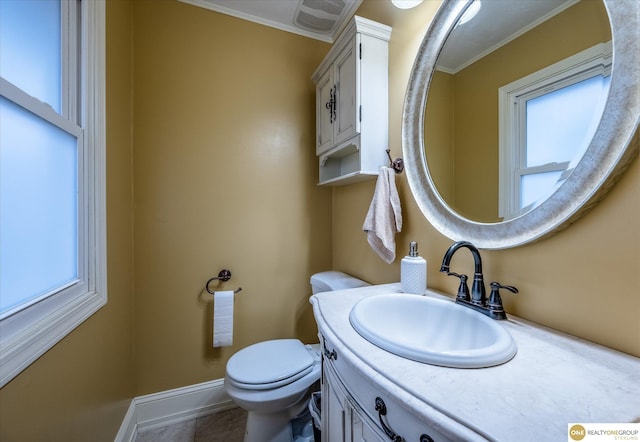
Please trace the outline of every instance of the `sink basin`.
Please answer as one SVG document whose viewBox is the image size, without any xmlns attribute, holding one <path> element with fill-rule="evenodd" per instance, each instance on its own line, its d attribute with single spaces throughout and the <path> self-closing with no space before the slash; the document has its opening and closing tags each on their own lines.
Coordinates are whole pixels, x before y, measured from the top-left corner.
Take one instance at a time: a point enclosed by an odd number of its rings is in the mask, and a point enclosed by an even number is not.
<svg viewBox="0 0 640 442">
<path fill-rule="evenodd" d="M 378 347 L 402 357 L 424 363 L 448 367 L 463 368 L 480 368 L 498 365 L 508 361 L 516 354 L 517 349 L 513 338 L 500 323 L 473 310 L 450 301 L 424 296 L 396 293 L 373 296 L 359 301 L 351 310 L 350 321 L 354 329 L 364 338 Z"/>
</svg>

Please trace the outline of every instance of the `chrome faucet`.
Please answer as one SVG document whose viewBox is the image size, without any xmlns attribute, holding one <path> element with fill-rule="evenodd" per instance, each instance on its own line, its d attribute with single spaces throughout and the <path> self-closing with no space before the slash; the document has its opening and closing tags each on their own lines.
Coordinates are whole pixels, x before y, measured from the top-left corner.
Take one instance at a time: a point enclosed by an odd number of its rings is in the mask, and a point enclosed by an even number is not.
<svg viewBox="0 0 640 442">
<path fill-rule="evenodd" d="M 517 287 L 509 286 L 505 286 L 495 282 L 491 282 L 491 294 L 487 302 L 480 252 L 473 244 L 467 241 L 459 241 L 450 246 L 443 259 L 440 271 L 445 273 L 449 276 L 457 276 L 460 280 L 460 284 L 456 298 L 456 302 L 469 307 L 486 315 L 494 319 L 506 319 L 506 314 L 503 308 L 499 290 L 504 289 L 508 290 L 514 293 L 518 293 Z M 450 263 L 453 256 L 460 248 L 468 248 L 472 254 L 474 261 L 474 277 L 470 296 L 467 284 L 467 275 L 455 273 L 450 271 Z"/>
</svg>

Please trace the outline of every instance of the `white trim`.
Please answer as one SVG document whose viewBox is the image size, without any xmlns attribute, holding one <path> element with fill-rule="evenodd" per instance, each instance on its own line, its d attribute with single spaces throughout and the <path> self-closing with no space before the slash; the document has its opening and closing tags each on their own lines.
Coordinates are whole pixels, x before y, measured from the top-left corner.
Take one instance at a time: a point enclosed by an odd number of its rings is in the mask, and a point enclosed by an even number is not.
<svg viewBox="0 0 640 442">
<path fill-rule="evenodd" d="M 87 169 L 90 173 L 89 190 L 93 196 L 93 203 L 90 207 L 88 233 L 93 242 L 89 246 L 89 256 L 95 259 L 88 261 L 89 286 L 103 294 L 105 304 L 107 300 L 107 289 L 106 186 L 106 60 L 105 52 L 106 20 L 105 2 L 96 0 L 82 3 L 87 5 L 82 10 L 83 35 L 87 36 L 83 41 L 82 53 L 86 63 L 82 85 L 87 89 L 82 92 L 81 113 L 81 124 L 85 129 L 85 145 L 93 147 L 88 150 Z"/>
<path fill-rule="evenodd" d="M 105 97 L 105 5 L 103 1 L 82 1 L 83 45 L 81 53 L 85 67 L 84 71 L 81 110 L 85 146 L 90 146 L 87 156 L 80 153 L 79 160 L 85 162 L 85 176 L 80 180 L 87 180 L 89 194 L 93 194 L 93 198 L 89 199 L 86 191 L 80 193 L 87 211 L 87 222 L 79 222 L 79 228 L 88 232 L 87 262 L 79 263 L 79 275 L 87 275 L 86 286 L 82 293 L 72 290 L 52 296 L 0 321 L 0 388 L 6 384 L 99 309 L 107 303 L 106 256 L 106 195 L 105 118 L 104 113 Z M 2 82 L 4 94 L 8 82 Z M 81 232 L 80 238 L 87 236 Z"/>
<path fill-rule="evenodd" d="M 135 397 L 130 403 L 120 428 L 113 442 L 135 442 L 137 435 L 137 425 L 136 404 Z"/>
<path fill-rule="evenodd" d="M 77 14 L 78 10 L 76 2 L 69 1 L 61 2 L 61 28 L 62 36 L 61 43 L 62 67 L 61 78 L 62 85 L 61 96 L 61 114 L 75 123 L 79 122 L 78 113 L 78 91 L 75 86 L 78 80 L 77 76 L 78 72 L 78 31 L 77 26 L 79 23 Z"/>
<path fill-rule="evenodd" d="M 224 389 L 224 378 L 211 381 L 134 398 L 131 403 L 114 442 L 134 442 L 138 432 L 150 430 L 212 414 L 237 407 L 232 401 Z"/>
<path fill-rule="evenodd" d="M 60 129 L 67 132 L 75 137 L 80 137 L 81 129 L 77 124 L 75 120 L 71 120 L 55 111 L 48 103 L 43 102 L 32 96 L 26 93 L 8 81 L 0 77 L 0 90 L 3 97 Z"/>
</svg>

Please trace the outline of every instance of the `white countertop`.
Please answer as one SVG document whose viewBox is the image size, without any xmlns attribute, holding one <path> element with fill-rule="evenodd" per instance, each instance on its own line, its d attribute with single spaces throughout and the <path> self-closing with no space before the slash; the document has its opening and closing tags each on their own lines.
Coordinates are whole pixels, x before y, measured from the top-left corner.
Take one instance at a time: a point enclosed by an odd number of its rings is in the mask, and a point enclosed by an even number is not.
<svg viewBox="0 0 640 442">
<path fill-rule="evenodd" d="M 401 293 L 399 283 L 315 294 L 311 299 L 320 332 L 331 332 L 335 345 L 343 345 L 342 352 L 363 374 L 375 374 L 378 384 L 416 413 L 431 413 L 430 420 L 436 410 L 445 415 L 444 423 L 456 421 L 473 430 L 479 437 L 499 441 L 567 441 L 567 423 L 624 423 L 640 421 L 640 359 L 578 338 L 539 326 L 510 315 L 508 320 L 499 322 L 512 334 L 518 348 L 517 354 L 511 361 L 499 366 L 477 369 L 460 369 L 435 366 L 404 359 L 379 348 L 362 338 L 352 327 L 349 321 L 350 310 L 361 298 L 384 293 Z M 431 292 L 427 296 L 442 297 L 439 293 Z"/>
</svg>

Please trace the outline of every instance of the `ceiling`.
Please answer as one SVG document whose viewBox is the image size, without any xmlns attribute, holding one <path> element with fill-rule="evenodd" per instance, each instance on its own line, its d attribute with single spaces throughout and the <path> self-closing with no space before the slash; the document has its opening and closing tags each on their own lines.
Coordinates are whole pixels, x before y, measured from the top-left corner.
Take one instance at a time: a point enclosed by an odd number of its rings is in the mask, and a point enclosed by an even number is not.
<svg viewBox="0 0 640 442">
<path fill-rule="evenodd" d="M 246 20 L 330 43 L 334 42 L 340 32 L 351 18 L 363 0 L 180 0 L 180 1 Z"/>
<path fill-rule="evenodd" d="M 444 49 L 438 59 L 438 69 L 450 73 L 455 73 L 581 0 L 481 0 L 482 4 L 478 13 L 473 19 L 456 27 L 448 39 Z M 180 0 L 180 1 L 239 18 L 326 42 L 333 43 L 341 31 L 364 0 Z M 371 1 L 391 1 L 389 0 L 367 0 Z"/>
<path fill-rule="evenodd" d="M 437 64 L 437 69 L 450 73 L 455 73 L 490 53 L 578 2 L 578 0 L 481 0 L 481 6 L 477 14 L 472 19 L 465 23 L 457 26 L 448 38 L 443 50 L 439 56 Z"/>
</svg>

